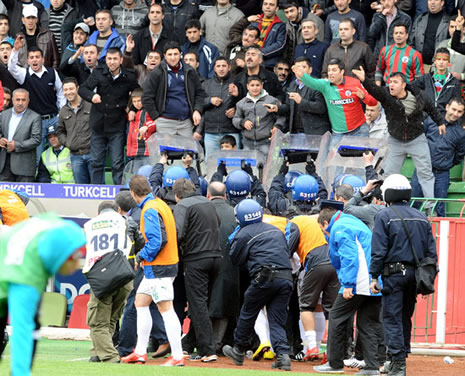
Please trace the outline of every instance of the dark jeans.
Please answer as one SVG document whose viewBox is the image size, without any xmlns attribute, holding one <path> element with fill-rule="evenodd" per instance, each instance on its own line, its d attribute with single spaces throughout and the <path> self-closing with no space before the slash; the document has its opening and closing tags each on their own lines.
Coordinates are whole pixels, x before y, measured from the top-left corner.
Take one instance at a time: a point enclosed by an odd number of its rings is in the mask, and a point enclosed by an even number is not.
<svg viewBox="0 0 465 376">
<path fill-rule="evenodd" d="M 209 299 L 213 284 L 217 278 L 220 270 L 222 261 L 221 257 L 208 257 L 202 259 L 184 262 L 184 274 L 186 295 L 189 306 L 189 312 L 195 332 L 197 345 L 198 355 L 205 356 L 216 354 L 215 347 L 216 342 L 213 333 L 212 324 L 209 315 Z"/>
<path fill-rule="evenodd" d="M 357 295 L 348 300 L 344 299 L 339 293 L 329 314 L 328 347 L 327 354 L 331 367 L 339 369 L 345 367 L 343 362 L 346 348 L 347 324 L 352 318 L 353 313 L 357 311 L 358 333 L 366 363 L 368 370 L 378 370 L 379 366 L 378 362 L 376 358 L 378 343 L 376 332 L 377 323 L 379 322 L 381 305 L 381 297 Z"/>
<path fill-rule="evenodd" d="M 400 360 L 405 359 L 410 351 L 410 341 L 412 325 L 411 318 L 414 311 L 416 300 L 416 290 L 415 273 L 413 268 L 407 268 L 405 275 L 402 273 L 397 273 L 383 279 L 383 295 L 382 299 L 383 307 L 383 321 L 386 344 L 388 353 L 392 355 L 392 360 Z"/>
<path fill-rule="evenodd" d="M 434 192 L 435 198 L 447 198 L 449 185 L 450 181 L 450 176 L 449 171 L 439 171 L 433 169 L 433 173 L 435 178 L 434 188 Z M 412 176 L 411 184 L 412 188 L 412 197 L 424 197 L 423 192 L 419 183 L 417 175 L 415 170 Z M 445 203 L 440 202 L 436 205 L 435 210 L 439 217 L 446 217 L 445 207 Z"/>
<path fill-rule="evenodd" d="M 90 152 L 89 154 L 85 154 L 81 155 L 77 154 L 70 154 L 72 168 L 74 179 L 76 184 L 89 184 L 91 181 L 91 176 L 92 170 L 91 168 L 92 160 Z"/>
<path fill-rule="evenodd" d="M 293 286 L 292 282 L 287 279 L 276 278 L 272 281 L 267 281 L 260 284 L 253 279 L 244 296 L 244 302 L 241 310 L 239 319 L 234 334 L 234 342 L 240 349 L 245 350 L 254 332 L 254 325 L 259 312 L 265 306 L 267 310 L 267 314 L 270 330 L 270 339 L 274 352 L 278 355 L 285 354 L 289 354 L 289 346 L 286 334 L 286 324 L 288 313 L 287 309 L 292 292 Z"/>
<path fill-rule="evenodd" d="M 105 184 L 105 178 L 104 174 L 107 149 L 108 149 L 110 155 L 113 181 L 115 185 L 120 185 L 122 181 L 122 177 L 124 168 L 124 154 L 125 136 L 124 132 L 105 134 L 98 132 L 92 130 L 91 137 L 91 156 L 92 160 L 91 169 L 92 167 L 91 180 L 91 184 Z"/>
<path fill-rule="evenodd" d="M 137 341 L 137 312 L 134 304 L 136 292 L 143 278 L 144 273 L 142 268 L 138 268 L 134 282 L 134 287 L 128 296 L 126 305 L 124 309 L 123 317 L 119 334 L 119 339 L 118 352 L 121 357 L 128 355 L 132 352 L 136 345 Z M 151 336 L 157 340 L 159 344 L 163 344 L 168 343 L 163 320 L 156 305 L 152 302 L 150 306 L 150 309 L 152 317 L 152 325 Z"/>
</svg>

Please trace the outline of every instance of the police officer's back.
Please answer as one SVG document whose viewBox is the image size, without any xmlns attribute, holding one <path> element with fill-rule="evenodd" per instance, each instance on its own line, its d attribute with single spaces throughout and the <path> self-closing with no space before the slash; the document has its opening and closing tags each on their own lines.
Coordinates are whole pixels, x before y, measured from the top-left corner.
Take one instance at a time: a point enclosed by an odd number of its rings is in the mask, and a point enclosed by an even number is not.
<svg viewBox="0 0 465 376">
<path fill-rule="evenodd" d="M 286 370 L 290 370 L 289 346 L 287 342 L 285 327 L 287 316 L 287 308 L 292 291 L 292 282 L 291 265 L 289 260 L 290 254 L 283 232 L 275 226 L 262 222 L 263 210 L 259 203 L 251 199 L 245 199 L 236 206 L 235 213 L 239 225 L 230 238 L 232 242 L 230 253 L 232 263 L 238 265 L 246 265 L 252 280 L 244 297 L 244 302 L 234 336 L 235 347 L 227 346 L 223 348 L 224 354 L 232 359 L 238 365 L 242 365 L 253 328 L 259 311 L 266 305 L 271 335 L 271 340 L 274 351 L 277 355 L 276 360 L 272 367 Z"/>
<path fill-rule="evenodd" d="M 370 272 L 373 278 L 383 275 L 383 321 L 386 343 L 392 361 L 389 366 L 389 376 L 404 376 L 406 372 L 406 358 L 410 350 L 411 318 L 415 309 L 416 296 L 415 261 L 412 249 L 413 245 L 420 261 L 426 257 L 437 260 L 436 246 L 431 227 L 426 216 L 422 213 L 408 205 L 411 194 L 411 185 L 403 175 L 393 174 L 386 179 L 381 187 L 385 201 L 389 206 L 378 213 L 375 218 L 372 241 L 372 255 L 370 265 Z M 377 290 L 376 282 L 372 278 L 371 291 Z"/>
</svg>

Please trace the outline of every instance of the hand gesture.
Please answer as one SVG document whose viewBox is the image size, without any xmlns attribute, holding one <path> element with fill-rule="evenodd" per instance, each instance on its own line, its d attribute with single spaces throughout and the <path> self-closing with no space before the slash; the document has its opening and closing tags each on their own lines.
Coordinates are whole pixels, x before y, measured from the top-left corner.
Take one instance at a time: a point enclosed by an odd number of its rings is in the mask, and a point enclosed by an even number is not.
<svg viewBox="0 0 465 376">
<path fill-rule="evenodd" d="M 23 47 L 25 43 L 25 40 L 23 36 L 19 35 L 18 34 L 14 42 L 14 51 L 19 51 L 19 49 Z"/>
<path fill-rule="evenodd" d="M 369 166 L 372 165 L 374 158 L 374 156 L 372 152 L 371 151 L 363 153 L 363 157 L 365 164 L 365 166 Z"/>
<path fill-rule="evenodd" d="M 192 165 L 193 160 L 191 155 L 187 154 L 186 155 L 182 157 L 182 163 L 183 163 L 185 168 L 187 169 L 188 168 Z"/>
<path fill-rule="evenodd" d="M 237 86 L 235 84 L 231 83 L 230 82 L 228 89 L 229 94 L 232 96 L 237 97 L 239 95 L 239 91 Z"/>
<path fill-rule="evenodd" d="M 102 103 L 101 96 L 98 94 L 94 94 L 91 100 L 93 102 L 91 103 L 97 104 Z"/>
<path fill-rule="evenodd" d="M 260 15 L 252 15 L 247 18 L 247 19 L 250 23 L 257 22 L 260 20 Z"/>
<path fill-rule="evenodd" d="M 234 117 L 235 113 L 235 108 L 233 107 L 225 111 L 225 115 L 229 118 L 232 119 Z"/>
<path fill-rule="evenodd" d="M 213 105 L 217 107 L 219 107 L 223 102 L 223 100 L 221 98 L 217 97 L 211 97 L 210 102 Z"/>
<path fill-rule="evenodd" d="M 304 76 L 304 72 L 303 68 L 299 66 L 293 65 L 292 68 L 292 70 L 295 76 L 299 79 L 300 79 Z"/>
<path fill-rule="evenodd" d="M 79 59 L 83 52 L 84 48 L 84 46 L 81 46 L 75 53 L 72 57 L 72 60 L 76 60 Z"/>
<path fill-rule="evenodd" d="M 165 153 L 164 152 L 161 156 L 160 161 L 159 159 L 159 163 L 163 164 L 163 165 L 167 164 L 168 160 L 168 155 Z"/>
<path fill-rule="evenodd" d="M 126 52 L 131 53 L 132 53 L 133 50 L 135 46 L 135 42 L 134 42 L 132 34 L 129 34 L 126 39 Z"/>
<path fill-rule="evenodd" d="M 366 81 L 365 80 L 365 72 L 362 66 L 358 67 L 360 68 L 359 70 L 355 69 L 352 70 L 352 73 L 362 82 Z"/>
<path fill-rule="evenodd" d="M 445 135 L 446 133 L 446 128 L 445 124 L 441 124 L 438 128 L 440 136 L 441 135 Z"/>
<path fill-rule="evenodd" d="M 302 99 L 301 95 L 299 93 L 295 92 L 290 92 L 289 95 L 289 99 L 295 100 L 294 101 L 298 104 L 300 104 Z"/>
<path fill-rule="evenodd" d="M 264 106 L 266 107 L 267 112 L 274 113 L 272 112 L 277 112 L 278 110 L 278 106 L 273 104 L 266 104 L 265 102 Z"/>
<path fill-rule="evenodd" d="M 461 11 L 459 9 L 458 11 L 458 15 L 455 21 L 456 29 L 456 30 L 461 31 L 462 31 L 463 27 L 465 23 L 465 18 L 461 15 Z"/>
<path fill-rule="evenodd" d="M 250 131 L 253 127 L 253 122 L 249 120 L 247 120 L 243 123 L 245 124 L 243 125 L 246 130 Z"/>
</svg>

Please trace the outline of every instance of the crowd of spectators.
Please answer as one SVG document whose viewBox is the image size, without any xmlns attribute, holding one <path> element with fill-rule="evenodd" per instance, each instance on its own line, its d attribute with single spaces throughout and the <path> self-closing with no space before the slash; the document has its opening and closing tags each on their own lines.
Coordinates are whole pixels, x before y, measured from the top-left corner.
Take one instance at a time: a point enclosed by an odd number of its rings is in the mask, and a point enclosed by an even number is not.
<svg viewBox="0 0 465 376">
<path fill-rule="evenodd" d="M 13 116 L 2 116 L 2 138 L 11 146 L 1 149 L 1 160 L 5 160 L 0 176 L 2 180 L 66 182 L 57 178 L 50 163 L 38 174 L 42 154 L 49 145 L 50 126 L 54 128 L 60 142 L 53 152 L 63 166 L 72 166 L 73 178 L 66 180 L 84 184 L 105 184 L 105 169 L 110 165 L 114 184 L 121 184 L 124 167 L 129 160 L 148 156 L 145 140 L 155 132 L 193 137 L 205 146 L 206 155 L 220 149 L 219 140 L 225 135 L 235 136 L 239 148 L 261 151 L 266 157 L 274 129 L 294 133 L 321 134 L 330 130 L 338 141 L 341 135 L 366 135 L 375 122 L 384 138 L 390 137 L 379 122 L 386 111 L 381 107 L 377 119 L 368 120 L 362 112 L 375 104 L 358 91 L 353 70 L 363 69 L 366 77 L 380 86 L 389 85 L 391 73 L 402 72 L 406 78 L 406 83 L 423 91 L 426 99 L 438 110 L 442 119 L 432 119 L 442 124 L 446 106 L 451 99 L 462 97 L 465 79 L 464 32 L 461 4 L 437 0 L 402 1 L 390 0 L 352 2 L 348 0 L 325 1 L 273 0 L 236 1 L 226 0 L 121 0 L 86 1 L 82 0 L 4 0 L 0 5 L 0 77 L 4 93 L 3 112 L 12 107 Z M 40 129 L 29 120 L 27 125 L 32 132 L 13 132 L 26 121 L 17 102 L 17 93 L 26 93 L 26 108 L 41 117 Z M 301 64 L 312 79 L 329 79 L 326 90 L 318 81 L 302 81 L 295 77 L 291 67 Z M 20 174 L 11 164 L 18 154 L 31 155 L 36 152 L 35 160 L 28 158 L 27 175 Z M 329 93 L 336 85 L 342 101 L 335 101 Z M 425 112 L 425 125 L 433 122 Z M 462 143 L 463 135 L 458 133 L 456 142 Z M 137 90 L 137 105 L 131 94 Z"/>
</svg>

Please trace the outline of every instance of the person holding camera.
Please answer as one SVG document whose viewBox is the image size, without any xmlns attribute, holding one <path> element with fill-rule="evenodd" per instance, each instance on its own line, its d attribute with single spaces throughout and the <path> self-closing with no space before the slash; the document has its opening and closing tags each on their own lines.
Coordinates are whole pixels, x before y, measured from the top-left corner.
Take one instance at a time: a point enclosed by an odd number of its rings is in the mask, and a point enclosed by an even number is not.
<svg viewBox="0 0 465 376">
<path fill-rule="evenodd" d="M 262 308 L 266 306 L 270 330 L 272 347 L 277 356 L 272 368 L 290 371 L 291 365 L 289 354 L 289 346 L 286 335 L 287 308 L 293 288 L 289 249 L 283 232 L 278 228 L 262 221 L 263 217 L 263 210 L 259 203 L 251 199 L 245 199 L 236 206 L 235 213 L 239 225 L 230 236 L 231 246 L 230 255 L 231 261 L 234 265 L 247 266 L 251 282 L 244 296 L 244 301 L 234 335 L 234 347 L 227 345 L 223 347 L 223 353 L 237 365 L 242 366 L 257 316 Z"/>
<path fill-rule="evenodd" d="M 422 260 L 428 257 L 435 261 L 437 260 L 436 246 L 430 223 L 425 215 L 409 205 L 412 189 L 407 178 L 399 174 L 392 174 L 386 179 L 381 187 L 384 199 L 388 207 L 380 211 L 376 216 L 373 230 L 371 259 L 369 269 L 372 279 L 370 288 L 373 293 L 381 291 L 376 278 L 382 276 L 383 281 L 382 298 L 384 330 L 388 356 L 393 360 L 383 368 L 388 371 L 388 376 L 406 376 L 406 358 L 410 352 L 410 340 L 412 325 L 411 320 L 415 307 L 417 293 L 415 272 L 416 262 L 413 250 L 417 253 L 418 259 Z"/>
</svg>

